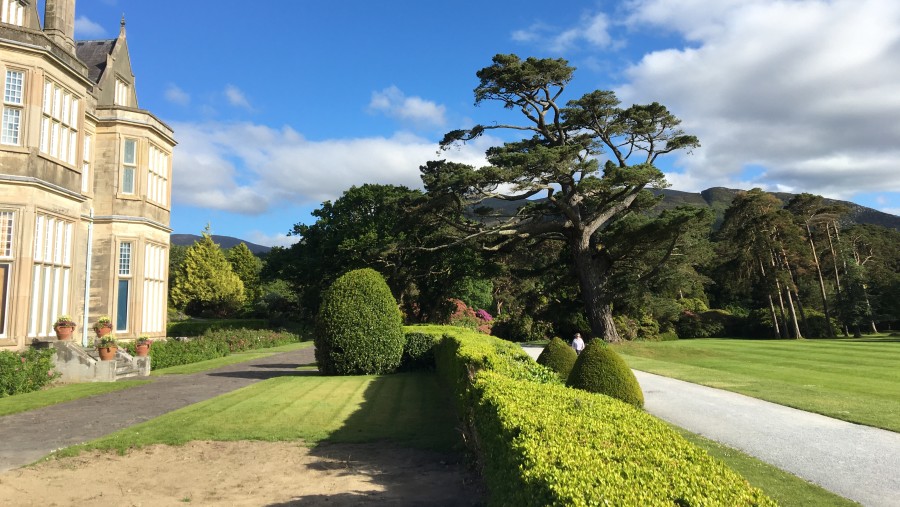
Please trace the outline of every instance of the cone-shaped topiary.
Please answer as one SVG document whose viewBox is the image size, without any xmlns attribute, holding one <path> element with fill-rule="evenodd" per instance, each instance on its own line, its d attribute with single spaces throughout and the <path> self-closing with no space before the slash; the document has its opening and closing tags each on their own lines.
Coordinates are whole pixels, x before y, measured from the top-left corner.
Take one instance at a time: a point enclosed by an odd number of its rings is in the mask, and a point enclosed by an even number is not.
<svg viewBox="0 0 900 507">
<path fill-rule="evenodd" d="M 643 407 L 644 399 L 639 383 L 631 370 L 625 362 L 617 353 L 600 340 L 592 340 L 580 355 L 575 363 L 567 381 L 568 386 L 606 395 L 626 402 L 640 408 Z"/>
<path fill-rule="evenodd" d="M 335 281 L 324 294 L 317 320 L 315 340 L 315 356 L 321 373 L 328 375 L 382 374 L 394 371 L 400 363 L 404 344 L 401 313 L 383 277 L 373 269 L 361 269 L 346 273 Z"/>
<path fill-rule="evenodd" d="M 548 367 L 556 371 L 563 381 L 567 379 L 577 359 L 578 355 L 573 348 L 557 337 L 554 337 L 537 358 L 537 363 Z"/>
</svg>

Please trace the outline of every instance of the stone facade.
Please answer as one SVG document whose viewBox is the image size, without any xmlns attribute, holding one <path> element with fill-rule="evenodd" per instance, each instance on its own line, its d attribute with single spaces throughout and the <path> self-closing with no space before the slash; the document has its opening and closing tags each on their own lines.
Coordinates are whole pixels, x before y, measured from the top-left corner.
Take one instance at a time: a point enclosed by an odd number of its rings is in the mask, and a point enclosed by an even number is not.
<svg viewBox="0 0 900 507">
<path fill-rule="evenodd" d="M 78 325 L 74 341 L 88 343 L 92 337 L 91 326 L 101 314 L 112 317 L 117 338 L 128 339 L 141 335 L 165 337 L 173 150 L 176 143 L 172 129 L 149 112 L 139 108 L 123 22 L 118 37 L 110 40 L 74 41 L 75 0 L 46 0 L 45 27 L 41 28 L 35 0 L 0 0 L 0 85 L 3 89 L 0 119 L 0 349 L 18 349 L 54 336 L 52 324 L 62 313 L 72 316 Z"/>
</svg>

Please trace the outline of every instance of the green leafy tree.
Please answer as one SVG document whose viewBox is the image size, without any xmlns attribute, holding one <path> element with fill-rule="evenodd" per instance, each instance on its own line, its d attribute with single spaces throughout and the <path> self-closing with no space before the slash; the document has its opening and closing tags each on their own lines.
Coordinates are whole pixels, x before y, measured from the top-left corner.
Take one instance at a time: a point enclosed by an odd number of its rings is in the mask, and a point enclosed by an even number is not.
<svg viewBox="0 0 900 507">
<path fill-rule="evenodd" d="M 426 189 L 443 219 L 457 227 L 461 233 L 460 241 L 479 240 L 484 248 L 499 250 L 510 242 L 542 238 L 565 242 L 580 286 L 581 297 L 593 334 L 609 341 L 619 341 L 612 316 L 612 304 L 615 293 L 611 280 L 616 260 L 610 252 L 611 238 L 604 232 L 626 216 L 649 209 L 658 201 L 645 188 L 666 186 L 664 175 L 654 164 L 658 156 L 699 146 L 697 138 L 679 129 L 680 120 L 659 103 L 622 107 L 612 91 L 594 91 L 564 104 L 560 100 L 575 71 L 564 59 L 521 59 L 515 55 L 495 55 L 492 65 L 478 71 L 479 84 L 475 89 L 475 103 L 494 102 L 523 113 L 523 124 L 490 124 L 449 132 L 440 143 L 444 149 L 476 138 L 494 129 L 525 133 L 529 137 L 487 149 L 488 166 L 479 168 L 443 160 L 429 162 L 420 168 Z M 519 203 L 511 209 L 502 203 Z M 541 201 L 529 200 L 543 194 Z"/>
<path fill-rule="evenodd" d="M 171 288 L 171 299 L 176 308 L 192 315 L 200 315 L 229 316 L 238 311 L 245 301 L 244 288 L 240 278 L 234 273 L 230 264 L 218 244 L 212 241 L 208 226 L 202 233 L 202 237 L 187 249 L 184 259 L 180 266 L 175 283 Z"/>
<path fill-rule="evenodd" d="M 382 274 L 395 297 L 411 318 L 437 317 L 447 313 L 446 300 L 454 295 L 448 281 L 465 279 L 469 277 L 483 278 L 489 264 L 477 252 L 462 246 L 436 251 L 419 248 L 443 240 L 446 226 L 436 221 L 434 217 L 418 211 L 423 193 L 401 186 L 368 184 L 348 189 L 335 202 L 327 201 L 311 213 L 317 220 L 312 224 L 297 223 L 290 234 L 300 238 L 299 242 L 286 249 L 273 249 L 267 258 L 265 278 L 280 278 L 289 282 L 301 297 L 302 305 L 314 312 L 318 306 L 321 294 L 332 282 L 348 269 L 373 268 Z"/>
<path fill-rule="evenodd" d="M 231 265 L 233 271 L 240 279 L 243 283 L 246 303 L 252 305 L 256 303 L 262 295 L 262 287 L 260 281 L 260 274 L 264 263 L 250 251 L 246 244 L 242 242 L 226 251 L 226 258 Z"/>
</svg>

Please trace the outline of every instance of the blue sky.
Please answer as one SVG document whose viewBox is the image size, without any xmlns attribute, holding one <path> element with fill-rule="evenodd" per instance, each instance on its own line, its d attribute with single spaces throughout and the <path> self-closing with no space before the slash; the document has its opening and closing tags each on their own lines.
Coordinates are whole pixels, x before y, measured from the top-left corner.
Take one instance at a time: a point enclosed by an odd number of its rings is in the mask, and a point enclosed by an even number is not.
<svg viewBox="0 0 900 507">
<path fill-rule="evenodd" d="M 613 89 L 624 104 L 660 101 L 682 119 L 684 129 L 699 136 L 703 146 L 689 155 L 673 156 L 661 164 L 673 188 L 692 192 L 713 186 L 820 193 L 900 215 L 900 3 L 895 0 L 669 0 L 498 2 L 461 0 L 449 3 L 408 0 L 317 2 L 295 0 L 150 2 L 143 0 L 77 0 L 76 39 L 115 38 L 123 12 L 140 105 L 173 127 L 179 144 L 174 156 L 172 229 L 177 233 L 199 233 L 208 222 L 214 232 L 268 245 L 289 244 L 285 233 L 297 222 L 310 222 L 309 212 L 353 185 L 381 183 L 419 187 L 418 167 L 437 156 L 437 142 L 445 131 L 502 118 L 509 113 L 494 105 L 473 106 L 474 74 L 498 53 L 565 58 L 578 69 L 565 97 L 570 100 L 594 89 Z M 479 165 L 492 137 L 450 154 L 450 158 Z"/>
</svg>

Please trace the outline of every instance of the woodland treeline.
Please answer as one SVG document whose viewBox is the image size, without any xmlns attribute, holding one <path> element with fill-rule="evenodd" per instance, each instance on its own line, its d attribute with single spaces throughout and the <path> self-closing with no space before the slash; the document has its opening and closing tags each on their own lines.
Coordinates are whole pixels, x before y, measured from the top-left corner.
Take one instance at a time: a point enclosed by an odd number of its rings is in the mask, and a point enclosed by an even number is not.
<svg viewBox="0 0 900 507">
<path fill-rule="evenodd" d="M 662 241 L 631 242 L 624 232 L 621 247 L 640 260 L 621 267 L 614 275 L 614 323 L 622 340 L 712 337 L 792 338 L 840 336 L 896 329 L 900 316 L 900 232 L 880 226 L 849 223 L 843 205 L 827 204 L 822 197 L 801 193 L 786 203 L 766 192 L 756 189 L 738 194 L 715 230 L 711 210 L 702 211 L 705 218 L 680 237 L 669 254 L 670 243 Z M 429 247 L 446 244 L 457 232 L 422 210 L 425 193 L 400 186 L 366 185 L 347 190 L 337 201 L 324 203 L 315 213 L 316 223 L 295 225 L 293 232 L 303 240 L 290 248 L 276 248 L 260 260 L 242 246 L 222 252 L 218 266 L 208 274 L 225 272 L 223 260 L 232 259 L 237 277 L 244 282 L 246 296 L 224 308 L 197 302 L 177 305 L 195 315 L 245 315 L 281 319 L 313 319 L 323 290 L 343 272 L 369 266 L 383 273 L 408 322 L 446 322 L 455 308 L 449 300 L 458 298 L 472 308 L 487 310 L 494 318 L 492 334 L 519 341 L 590 332 L 571 258 L 565 243 L 549 240 L 522 242 L 501 251 L 485 250 L 470 242 L 434 250 Z M 172 247 L 172 288 L 184 280 L 186 247 Z M 634 216 L 629 231 L 652 221 L 651 216 Z M 210 239 L 200 257 L 211 257 L 210 246 Z"/>
<path fill-rule="evenodd" d="M 663 173 L 655 166 L 658 157 L 695 148 L 701 141 L 680 129 L 680 120 L 659 103 L 623 106 L 612 91 L 597 90 L 564 102 L 565 91 L 576 70 L 564 60 L 496 55 L 491 65 L 477 72 L 476 104 L 497 104 L 508 110 L 499 121 L 447 133 L 440 146 L 447 151 L 491 131 L 509 140 L 486 151 L 487 166 L 477 167 L 440 160 L 426 161 L 420 168 L 424 190 L 373 184 L 350 188 L 313 212 L 314 224 L 297 223 L 291 232 L 300 241 L 289 248 L 277 248 L 250 270 L 256 274 L 240 304 L 198 303 L 185 295 L 197 285 L 196 272 L 215 277 L 227 270 L 225 258 L 246 259 L 246 254 L 222 253 L 216 268 L 201 268 L 193 259 L 211 255 L 208 234 L 204 234 L 204 253 L 172 249 L 172 292 L 175 307 L 193 313 L 251 312 L 263 315 L 311 319 L 316 313 L 322 291 L 341 274 L 357 268 L 371 267 L 384 275 L 408 322 L 445 322 L 464 307 L 489 313 L 491 334 L 517 341 L 572 335 L 575 331 L 609 341 L 698 337 L 798 338 L 852 335 L 895 327 L 900 319 L 900 231 L 850 222 L 845 208 L 808 193 L 787 201 L 757 189 L 739 193 L 718 221 L 709 207 L 681 206 L 668 210 L 651 190 L 667 187 Z M 213 296 L 229 293 L 225 288 L 211 292 Z"/>
</svg>

